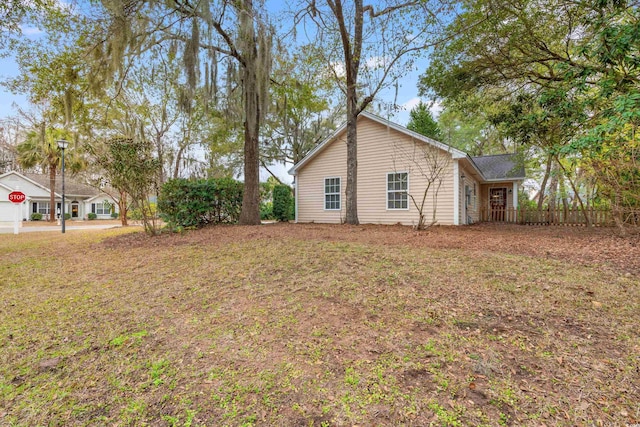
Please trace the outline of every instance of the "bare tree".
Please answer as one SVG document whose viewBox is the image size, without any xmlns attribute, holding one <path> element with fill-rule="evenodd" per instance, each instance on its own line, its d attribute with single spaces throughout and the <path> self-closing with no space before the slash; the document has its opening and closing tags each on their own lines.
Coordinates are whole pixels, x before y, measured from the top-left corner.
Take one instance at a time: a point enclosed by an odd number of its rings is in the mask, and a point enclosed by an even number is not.
<svg viewBox="0 0 640 427">
<path fill-rule="evenodd" d="M 17 147 L 19 138 L 22 133 L 19 120 L 8 118 L 0 121 L 0 174 L 13 170 L 17 170 L 19 166 L 17 160 Z"/>
<path fill-rule="evenodd" d="M 410 176 L 420 176 L 424 182 L 422 192 L 416 195 L 409 192 L 408 195 L 418 212 L 418 222 L 415 228 L 420 231 L 437 224 L 437 217 L 438 197 L 444 180 L 451 168 L 451 159 L 447 152 L 433 144 L 414 140 L 410 147 L 405 143 L 393 140 L 393 161 L 395 170 L 407 170 Z M 431 220 L 427 223 L 428 206 L 431 212 Z M 431 203 L 427 204 L 429 194 L 431 198 Z"/>
<path fill-rule="evenodd" d="M 305 10 L 306 15 L 316 24 L 315 43 L 322 41 L 327 64 L 346 99 L 347 148 L 346 219 L 347 224 L 358 224 L 357 201 L 357 121 L 359 114 L 371 104 L 380 91 L 391 86 L 412 66 L 415 58 L 433 44 L 437 36 L 434 29 L 438 22 L 434 7 L 427 1 L 387 0 L 381 5 L 365 5 L 363 0 L 308 0 Z"/>
</svg>

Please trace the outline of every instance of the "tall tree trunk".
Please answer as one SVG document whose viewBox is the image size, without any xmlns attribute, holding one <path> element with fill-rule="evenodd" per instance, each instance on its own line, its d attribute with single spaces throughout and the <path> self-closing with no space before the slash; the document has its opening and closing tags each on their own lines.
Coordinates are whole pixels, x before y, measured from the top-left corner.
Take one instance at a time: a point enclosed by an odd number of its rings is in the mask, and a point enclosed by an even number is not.
<svg viewBox="0 0 640 427">
<path fill-rule="evenodd" d="M 176 155 L 173 173 L 172 178 L 176 180 L 179 176 L 180 170 L 180 166 L 186 145 L 180 145 L 178 151 Z"/>
<path fill-rule="evenodd" d="M 158 182 L 159 186 L 163 185 L 165 181 L 165 171 L 164 169 L 165 165 L 164 152 L 164 148 L 162 144 L 162 136 L 158 133 L 155 138 L 158 160 L 159 164 L 160 164 L 158 172 Z"/>
<path fill-rule="evenodd" d="M 623 215 L 622 210 L 620 204 L 620 195 L 619 191 L 615 190 L 611 208 L 612 217 L 619 231 L 621 236 L 626 236 L 627 233 L 623 219 Z"/>
<path fill-rule="evenodd" d="M 549 186 L 549 196 L 548 200 L 549 220 L 552 224 L 556 221 L 555 217 L 557 204 L 556 205 L 558 182 L 558 169 L 557 162 L 552 158 L 551 176 L 551 180 Z"/>
<path fill-rule="evenodd" d="M 120 217 L 122 226 L 128 226 L 128 212 L 127 195 L 124 191 L 120 191 L 118 203 L 119 205 Z"/>
<path fill-rule="evenodd" d="M 357 209 L 357 116 L 350 110 L 347 120 L 347 169 L 346 192 L 346 223 L 354 225 L 359 224 Z M 355 108 L 349 104 L 348 110 Z"/>
<path fill-rule="evenodd" d="M 57 169 L 53 164 L 49 167 L 50 203 L 49 218 L 49 222 L 56 222 L 56 216 L 55 195 L 55 191 L 56 173 Z"/>
<path fill-rule="evenodd" d="M 259 128 L 260 108 L 257 69 L 257 51 L 256 36 L 252 17 L 253 5 L 252 0 L 243 0 L 243 9 L 240 13 L 241 34 L 246 38 L 245 42 L 246 49 L 243 53 L 244 61 L 242 68 L 243 92 L 245 116 L 244 125 L 244 189 L 242 207 L 239 219 L 239 223 L 243 225 L 260 225 L 259 160 Z"/>
<path fill-rule="evenodd" d="M 565 177 L 561 175 L 559 178 L 559 182 L 561 201 L 562 201 L 564 218 L 566 219 L 568 215 L 569 207 L 569 203 L 568 203 L 566 187 L 565 181 Z M 568 176 L 567 179 L 569 179 Z"/>
<path fill-rule="evenodd" d="M 339 24 L 341 41 L 342 41 L 345 62 L 346 74 L 347 129 L 347 173 L 346 196 L 346 224 L 359 225 L 357 209 L 357 117 L 370 101 L 365 100 L 362 106 L 358 107 L 357 90 L 357 81 L 362 50 L 362 45 L 364 14 L 363 0 L 354 1 L 355 13 L 355 24 L 353 30 L 353 37 L 350 36 L 346 23 L 341 1 L 337 0 L 333 2 L 328 2 Z"/>
<path fill-rule="evenodd" d="M 569 176 L 565 168 L 556 156 L 556 160 L 558 165 L 562 168 L 564 174 L 567 178 L 569 182 L 574 193 L 575 197 L 578 201 L 580 205 L 581 210 L 583 213 L 587 227 L 592 227 L 591 219 L 587 210 L 581 198 L 576 185 L 572 179 Z"/>
<path fill-rule="evenodd" d="M 546 190 L 547 183 L 551 172 L 551 168 L 553 160 L 553 157 L 550 153 L 547 158 L 546 170 L 540 188 L 538 199 L 538 211 L 542 211 L 544 199 L 544 197 Z"/>
</svg>

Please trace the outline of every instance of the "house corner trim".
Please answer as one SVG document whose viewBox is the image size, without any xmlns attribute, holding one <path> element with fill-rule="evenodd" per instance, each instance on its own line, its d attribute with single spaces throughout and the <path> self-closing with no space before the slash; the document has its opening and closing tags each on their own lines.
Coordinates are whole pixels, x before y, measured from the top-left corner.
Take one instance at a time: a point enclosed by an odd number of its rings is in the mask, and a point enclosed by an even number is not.
<svg viewBox="0 0 640 427">
<path fill-rule="evenodd" d="M 453 184 L 454 198 L 453 196 L 454 203 L 453 210 L 454 214 L 453 223 L 455 225 L 459 225 L 460 221 L 459 220 L 459 209 L 460 205 L 459 201 L 460 195 L 460 188 L 459 165 L 459 161 L 454 159 L 453 168 Z"/>
</svg>

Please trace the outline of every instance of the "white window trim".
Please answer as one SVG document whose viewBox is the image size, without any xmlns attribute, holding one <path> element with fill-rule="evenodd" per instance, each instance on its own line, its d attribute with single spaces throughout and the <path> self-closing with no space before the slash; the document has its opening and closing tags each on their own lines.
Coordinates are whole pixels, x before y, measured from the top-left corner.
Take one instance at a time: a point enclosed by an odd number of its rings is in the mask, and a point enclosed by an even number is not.
<svg viewBox="0 0 640 427">
<path fill-rule="evenodd" d="M 110 215 L 111 213 L 111 207 L 110 205 L 105 214 L 104 210 L 105 212 L 105 207 L 104 202 L 95 202 L 96 208 L 95 206 L 96 214 L 97 215 Z M 102 213 L 98 213 L 98 207 L 101 206 L 102 208 Z"/>
<path fill-rule="evenodd" d="M 295 198 L 294 202 L 295 208 L 295 216 L 294 220 L 297 224 L 299 220 L 299 175 L 295 174 L 297 175 L 294 175 L 294 182 L 293 182 L 295 194 Z"/>
<path fill-rule="evenodd" d="M 333 211 L 333 212 L 342 210 L 342 181 L 340 176 L 331 176 L 323 178 L 323 199 L 322 201 L 324 210 L 327 211 Z M 327 193 L 326 190 L 326 179 L 339 179 L 339 189 L 337 193 Z M 334 195 L 336 194 L 339 196 L 339 207 L 332 209 L 327 208 L 326 195 Z"/>
<path fill-rule="evenodd" d="M 410 182 L 409 171 L 395 171 L 393 172 L 389 172 L 386 174 L 385 185 L 385 206 L 387 211 L 408 211 L 410 207 L 410 198 L 409 194 L 410 186 Z M 388 190 L 388 186 L 389 180 L 388 182 L 389 175 L 397 174 L 405 173 L 407 176 L 407 191 L 406 189 L 407 197 L 407 208 L 389 208 L 389 196 L 388 198 L 390 192 L 401 192 L 396 190 Z"/>
<path fill-rule="evenodd" d="M 455 160 L 453 164 L 453 190 L 454 194 L 453 201 L 453 225 L 460 225 L 460 206 L 461 202 L 460 197 L 460 186 L 461 178 L 459 174 L 460 173 L 459 162 L 458 160 Z"/>
<path fill-rule="evenodd" d="M 36 202 L 37 206 L 36 211 L 37 209 L 37 213 L 39 213 L 43 215 L 49 215 L 51 212 L 50 202 Z M 42 212 L 41 209 L 42 206 L 42 210 L 47 212 Z M 46 205 L 46 209 L 45 207 Z"/>
<path fill-rule="evenodd" d="M 477 184 L 474 180 L 473 189 L 473 207 L 476 212 L 477 212 Z"/>
</svg>

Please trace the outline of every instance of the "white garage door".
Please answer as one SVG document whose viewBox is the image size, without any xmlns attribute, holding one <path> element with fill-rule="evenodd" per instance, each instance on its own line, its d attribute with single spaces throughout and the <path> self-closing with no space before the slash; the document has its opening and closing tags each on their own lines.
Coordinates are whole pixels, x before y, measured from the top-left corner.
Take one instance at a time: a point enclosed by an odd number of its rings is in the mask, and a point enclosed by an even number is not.
<svg viewBox="0 0 640 427">
<path fill-rule="evenodd" d="M 0 222 L 13 222 L 14 220 L 14 209 L 15 209 L 14 205 L 10 202 L 0 201 Z"/>
</svg>

